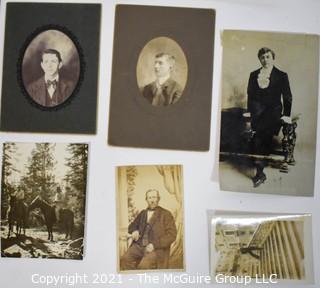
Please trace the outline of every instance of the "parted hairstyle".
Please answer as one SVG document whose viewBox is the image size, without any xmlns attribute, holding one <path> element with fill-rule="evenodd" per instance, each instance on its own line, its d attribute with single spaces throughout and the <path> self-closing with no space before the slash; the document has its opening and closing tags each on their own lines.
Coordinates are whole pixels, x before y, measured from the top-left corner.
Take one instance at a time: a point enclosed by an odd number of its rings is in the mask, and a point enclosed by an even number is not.
<svg viewBox="0 0 320 288">
<path fill-rule="evenodd" d="M 259 49 L 258 54 L 259 55 L 257 55 L 260 60 L 260 58 L 261 56 L 269 52 L 271 52 L 273 59 L 275 59 L 275 52 L 271 49 L 267 47 L 263 47 Z"/>
<path fill-rule="evenodd" d="M 45 49 L 41 54 L 41 63 L 43 60 L 43 55 L 46 54 L 52 54 L 56 55 L 57 59 L 58 57 L 59 62 L 62 62 L 62 60 L 60 52 L 54 49 Z"/>
</svg>

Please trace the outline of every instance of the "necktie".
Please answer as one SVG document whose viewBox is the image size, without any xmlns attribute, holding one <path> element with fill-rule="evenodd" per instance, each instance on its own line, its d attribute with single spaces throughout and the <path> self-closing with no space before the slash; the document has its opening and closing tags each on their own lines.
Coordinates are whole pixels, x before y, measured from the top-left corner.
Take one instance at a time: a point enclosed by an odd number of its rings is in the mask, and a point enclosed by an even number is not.
<svg viewBox="0 0 320 288">
<path fill-rule="evenodd" d="M 157 106 L 164 106 L 165 102 L 165 98 L 163 94 L 163 87 L 159 84 L 157 84 L 155 91 L 154 97 L 153 100 L 152 105 Z"/>
<path fill-rule="evenodd" d="M 51 88 L 56 89 L 57 85 L 57 80 L 52 80 L 54 81 L 48 80 L 47 79 L 46 85 L 47 83 L 47 88 L 53 87 Z"/>
</svg>

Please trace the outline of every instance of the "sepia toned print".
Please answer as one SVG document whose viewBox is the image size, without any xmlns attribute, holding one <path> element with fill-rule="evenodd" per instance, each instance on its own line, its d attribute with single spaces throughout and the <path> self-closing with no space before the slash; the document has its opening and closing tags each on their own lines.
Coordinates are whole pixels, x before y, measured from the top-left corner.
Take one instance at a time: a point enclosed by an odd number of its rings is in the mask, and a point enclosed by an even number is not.
<svg viewBox="0 0 320 288">
<path fill-rule="evenodd" d="M 177 42 L 167 37 L 159 37 L 151 40 L 147 43 L 140 53 L 137 65 L 137 81 L 143 97 L 154 106 L 166 106 L 177 103 L 182 95 L 187 82 L 188 68 L 186 57 L 183 51 Z"/>
<path fill-rule="evenodd" d="M 218 217 L 212 221 L 212 258 L 212 272 L 214 275 L 237 276 L 246 276 L 258 279 L 268 279 L 272 277 L 279 280 L 307 280 L 310 276 L 310 260 L 310 251 L 307 251 L 306 246 L 310 239 L 306 240 L 305 236 L 312 237 L 305 232 L 310 230 L 305 225 L 310 225 L 310 215 L 296 215 L 262 216 L 256 215 L 228 216 Z"/>
<path fill-rule="evenodd" d="M 115 22 L 114 41 L 108 136 L 108 143 L 115 146 L 132 147 L 144 147 L 165 149 L 209 151 L 211 106 L 213 55 L 215 28 L 215 11 L 210 9 L 133 5 L 117 5 L 115 11 Z M 142 18 L 144 21 L 135 21 Z M 140 37 L 131 37 L 138 34 Z"/>
<path fill-rule="evenodd" d="M 312 196 L 314 188 L 314 171 L 315 167 L 317 110 L 318 78 L 319 40 L 318 36 L 310 35 L 268 32 L 242 31 L 226 30 L 223 35 L 223 70 L 221 111 L 220 158 L 220 183 L 222 190 L 245 192 L 267 193 L 303 196 Z M 306 57 L 297 57 L 303 53 Z M 308 75 L 307 79 L 301 75 Z"/>
<path fill-rule="evenodd" d="M 86 185 L 88 156 L 88 144 L 40 143 L 4 143 L 3 148 L 2 180 L 1 193 L 1 257 L 50 258 L 83 259 L 85 214 Z"/>
<path fill-rule="evenodd" d="M 157 165 L 152 166 L 125 166 L 117 168 L 117 197 L 118 213 L 117 217 L 118 227 L 118 268 L 120 272 L 140 270 L 138 271 L 159 270 L 180 270 L 184 269 L 184 243 L 183 208 L 182 167 L 177 165 Z"/>
<path fill-rule="evenodd" d="M 79 54 L 73 41 L 66 34 L 59 30 L 49 29 L 42 32 L 35 36 L 27 47 L 22 62 L 22 78 L 24 87 L 33 101 L 44 107 L 55 107 L 65 102 L 72 94 L 78 82 L 80 74 L 80 63 Z"/>
</svg>

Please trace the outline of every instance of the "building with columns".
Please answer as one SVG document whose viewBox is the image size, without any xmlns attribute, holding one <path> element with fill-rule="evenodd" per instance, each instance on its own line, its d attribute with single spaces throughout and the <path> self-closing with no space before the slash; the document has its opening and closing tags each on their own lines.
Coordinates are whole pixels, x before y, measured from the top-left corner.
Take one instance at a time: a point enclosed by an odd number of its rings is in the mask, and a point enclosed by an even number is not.
<svg viewBox="0 0 320 288">
<path fill-rule="evenodd" d="M 268 277 L 272 274 L 276 274 L 278 279 L 291 279 L 298 280 L 305 279 L 303 231 L 304 223 L 302 216 L 301 219 L 297 218 L 293 219 L 275 221 L 268 220 L 254 223 L 250 225 L 245 224 L 241 224 L 241 218 L 239 218 L 239 224 L 225 222 L 217 223 L 215 234 L 215 248 L 219 256 L 217 263 L 215 272 L 221 274 L 232 276 L 248 276 L 260 278 Z"/>
</svg>

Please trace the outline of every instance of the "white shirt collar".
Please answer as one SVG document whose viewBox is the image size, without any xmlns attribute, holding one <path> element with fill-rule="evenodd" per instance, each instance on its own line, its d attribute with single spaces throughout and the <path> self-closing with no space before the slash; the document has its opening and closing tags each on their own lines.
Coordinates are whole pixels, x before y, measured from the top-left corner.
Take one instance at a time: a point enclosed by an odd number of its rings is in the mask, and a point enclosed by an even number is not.
<svg viewBox="0 0 320 288">
<path fill-rule="evenodd" d="M 260 71 L 260 73 L 267 75 L 270 75 L 274 66 L 273 65 L 267 68 L 262 67 Z"/>
<path fill-rule="evenodd" d="M 58 83 L 59 79 L 59 74 L 58 74 L 52 79 L 48 79 L 48 78 L 45 74 L 44 77 L 46 84 L 48 80 L 52 81 L 56 80 Z"/>
</svg>

